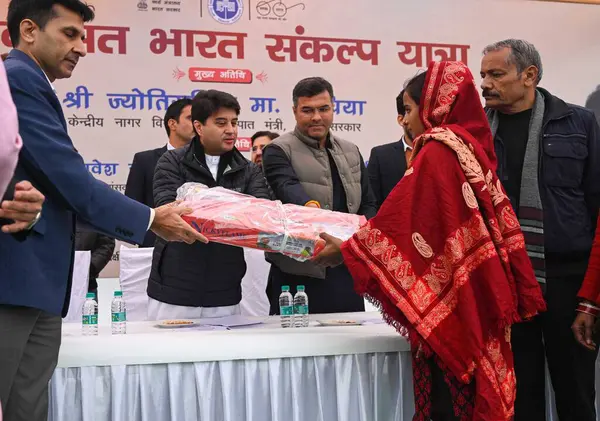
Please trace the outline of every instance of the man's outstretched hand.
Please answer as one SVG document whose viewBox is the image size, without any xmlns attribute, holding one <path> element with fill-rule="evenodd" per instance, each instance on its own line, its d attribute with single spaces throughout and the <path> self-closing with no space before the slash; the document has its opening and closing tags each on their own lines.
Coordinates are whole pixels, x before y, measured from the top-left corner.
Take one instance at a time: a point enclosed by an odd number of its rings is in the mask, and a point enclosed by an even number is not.
<svg viewBox="0 0 600 421">
<path fill-rule="evenodd" d="M 197 241 L 204 243 L 208 243 L 208 239 L 203 235 L 195 230 L 182 219 L 181 215 L 190 214 L 193 210 L 175 202 L 169 204 L 161 206 L 155 209 L 155 216 L 150 229 L 158 236 L 168 241 L 179 241 L 191 244 Z"/>
</svg>

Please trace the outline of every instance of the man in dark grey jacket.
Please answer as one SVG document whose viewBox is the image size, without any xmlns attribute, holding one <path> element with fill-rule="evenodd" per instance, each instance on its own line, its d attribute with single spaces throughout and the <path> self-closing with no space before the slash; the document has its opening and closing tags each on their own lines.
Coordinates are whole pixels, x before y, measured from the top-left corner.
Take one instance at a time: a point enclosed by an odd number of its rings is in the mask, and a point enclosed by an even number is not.
<svg viewBox="0 0 600 421">
<path fill-rule="evenodd" d="M 293 90 L 293 107 L 296 124 L 294 131 L 280 136 L 263 151 L 263 172 L 276 198 L 284 203 L 315 207 L 339 212 L 362 215 L 368 219 L 376 215 L 377 209 L 376 202 L 370 188 L 368 175 L 363 159 L 357 146 L 333 134 L 330 129 L 334 119 L 333 86 L 323 78 L 314 77 L 301 80 Z M 334 268 L 324 269 L 311 262 L 299 262 L 279 254 L 268 254 L 267 259 L 272 265 L 269 277 L 268 292 L 272 314 L 279 314 L 278 298 L 283 285 L 289 285 L 293 293 L 299 285 L 304 285 L 310 301 L 310 313 L 328 313 L 364 311 L 364 298 L 355 292 L 352 278 L 344 264 Z"/>
<path fill-rule="evenodd" d="M 152 268 L 147 291 L 149 296 L 148 319 L 153 320 L 217 317 L 239 314 L 239 303 L 241 299 L 241 282 L 247 269 L 242 248 L 214 243 L 195 245 L 168 243 L 159 239 L 155 245 Z M 167 152 L 162 156 L 157 165 L 154 178 L 154 200 L 157 206 L 175 201 L 177 189 L 186 182 L 197 182 L 212 187 L 222 187 L 260 198 L 270 198 L 267 186 L 260 168 L 246 159 L 235 147 L 237 136 L 237 125 L 240 108 L 238 101 L 230 94 L 213 90 L 200 92 L 194 99 L 192 105 L 192 119 L 197 135 L 188 146 Z"/>
</svg>

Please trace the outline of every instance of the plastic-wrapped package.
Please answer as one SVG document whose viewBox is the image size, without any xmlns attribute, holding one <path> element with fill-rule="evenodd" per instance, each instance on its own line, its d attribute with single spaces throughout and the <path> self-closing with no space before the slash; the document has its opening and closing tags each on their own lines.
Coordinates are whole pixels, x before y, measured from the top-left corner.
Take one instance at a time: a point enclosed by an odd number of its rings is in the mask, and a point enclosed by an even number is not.
<svg viewBox="0 0 600 421">
<path fill-rule="evenodd" d="M 257 198 L 219 187 L 209 188 L 199 183 L 186 183 L 177 190 L 177 200 L 181 200 L 185 206 L 193 209 L 193 213 L 183 216 L 184 220 L 210 240 L 214 242 L 284 254 L 299 261 L 309 260 L 320 252 L 326 243 L 318 236 L 322 231 L 344 240 L 350 238 L 366 221 L 364 216 L 329 211 L 320 209 L 289 204 Z"/>
</svg>

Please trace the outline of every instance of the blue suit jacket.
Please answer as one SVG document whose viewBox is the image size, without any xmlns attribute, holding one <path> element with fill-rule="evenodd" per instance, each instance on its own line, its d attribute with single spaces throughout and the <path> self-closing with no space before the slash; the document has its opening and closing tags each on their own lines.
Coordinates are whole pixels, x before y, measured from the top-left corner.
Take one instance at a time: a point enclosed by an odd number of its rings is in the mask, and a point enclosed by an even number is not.
<svg viewBox="0 0 600 421">
<path fill-rule="evenodd" d="M 68 133 L 60 102 L 40 67 L 27 55 L 17 50 L 12 50 L 5 62 L 11 92 L 17 109 L 23 146 L 14 178 L 31 181 L 46 197 L 41 218 L 25 241 L 18 241 L 13 236 L 0 233 L 0 304 L 31 307 L 43 310 L 53 314 L 66 314 L 69 302 L 74 251 L 75 227 L 75 216 L 101 233 L 132 243 L 141 243 L 147 230 L 150 214 L 149 208 L 115 191 L 88 173 L 83 160 L 74 147 Z"/>
</svg>

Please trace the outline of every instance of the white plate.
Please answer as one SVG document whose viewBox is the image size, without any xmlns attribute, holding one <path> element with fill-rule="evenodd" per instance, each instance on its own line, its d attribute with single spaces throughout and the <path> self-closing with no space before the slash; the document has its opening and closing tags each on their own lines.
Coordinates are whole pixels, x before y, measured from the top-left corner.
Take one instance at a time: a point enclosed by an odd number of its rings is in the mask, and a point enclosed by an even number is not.
<svg viewBox="0 0 600 421">
<path fill-rule="evenodd" d="M 322 326 L 356 326 L 362 325 L 364 322 L 360 320 L 317 320 L 317 323 L 321 325 Z"/>
<path fill-rule="evenodd" d="M 198 323 L 190 320 L 179 319 L 175 320 L 165 320 L 160 322 L 155 326 L 157 327 L 171 329 L 181 328 L 194 326 Z M 179 323 L 173 323 L 175 322 L 181 322 Z"/>
</svg>

